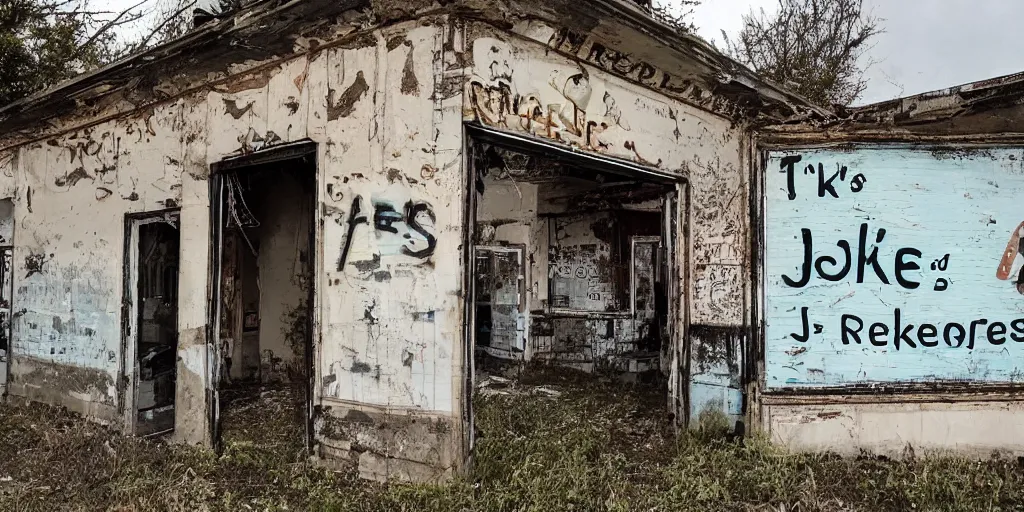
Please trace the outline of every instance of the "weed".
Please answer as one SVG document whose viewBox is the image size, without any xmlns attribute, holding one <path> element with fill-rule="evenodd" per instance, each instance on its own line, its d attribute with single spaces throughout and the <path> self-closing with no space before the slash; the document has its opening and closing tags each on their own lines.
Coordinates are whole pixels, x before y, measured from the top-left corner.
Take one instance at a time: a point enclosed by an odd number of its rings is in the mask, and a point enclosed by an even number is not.
<svg viewBox="0 0 1024 512">
<path fill-rule="evenodd" d="M 473 474 L 442 485 L 384 485 L 360 481 L 354 471 L 332 472 L 308 462 L 301 452 L 301 433 L 280 424 L 285 434 L 269 433 L 265 424 L 253 424 L 226 439 L 221 457 L 199 449 L 125 437 L 57 408 L 37 404 L 0 406 L 0 510 L 114 510 L 131 511 L 190 510 L 438 511 L 587 511 L 764 510 L 768 511 L 923 510 L 1024 510 L 1024 472 L 1015 460 L 997 459 L 981 461 L 947 457 L 905 457 L 901 460 L 789 453 L 761 438 L 732 439 L 722 434 L 722 422 L 708 416 L 705 429 L 675 436 L 659 391 L 559 373 L 554 375 L 526 374 L 503 393 L 476 397 L 478 436 Z M 264 406 L 252 405 L 239 425 L 259 419 L 277 422 Z M 530 382 L 542 382 L 562 393 L 542 395 L 530 392 Z"/>
</svg>

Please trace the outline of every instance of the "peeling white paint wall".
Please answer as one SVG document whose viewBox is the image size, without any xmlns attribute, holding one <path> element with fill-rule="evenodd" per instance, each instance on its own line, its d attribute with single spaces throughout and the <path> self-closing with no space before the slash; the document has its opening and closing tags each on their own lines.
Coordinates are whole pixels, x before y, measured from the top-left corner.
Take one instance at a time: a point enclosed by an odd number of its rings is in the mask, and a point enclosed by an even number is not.
<svg viewBox="0 0 1024 512">
<path fill-rule="evenodd" d="M 434 91 L 440 78 L 433 55 L 442 45 L 443 31 L 435 27 L 419 27 L 380 38 L 377 46 L 353 50 L 334 50 L 327 52 L 326 87 L 337 102 L 360 90 L 366 96 L 349 109 L 344 105 L 312 110 L 310 116 L 326 123 L 326 133 L 347 135 L 326 144 L 323 159 L 325 174 L 324 225 L 323 338 L 316 387 L 325 404 L 357 402 L 448 414 L 456 411 L 461 345 L 462 307 L 461 302 L 464 181 L 462 175 L 460 98 L 440 102 Z"/>
<path fill-rule="evenodd" d="M 184 200 L 182 175 L 188 173 L 183 163 L 188 137 L 199 124 L 183 122 L 186 115 L 205 116 L 205 110 L 193 108 L 194 96 L 157 107 L 146 115 L 101 124 L 14 149 L 15 221 L 17 228 L 14 256 L 15 279 L 12 371 L 16 383 L 11 392 L 56 402 L 110 421 L 116 416 L 116 381 L 120 363 L 121 343 L 121 296 L 123 277 L 125 214 L 177 207 Z M 192 287 L 182 280 L 182 301 L 188 301 Z M 205 318 L 190 317 L 187 310 L 181 321 L 205 324 Z"/>
<path fill-rule="evenodd" d="M 120 361 L 124 215 L 180 206 L 182 257 L 180 273 L 177 439 L 208 444 L 207 400 L 213 353 L 206 341 L 209 237 L 209 166 L 223 159 L 307 138 L 318 143 L 317 237 L 315 322 L 317 327 L 316 401 L 325 405 L 363 402 L 387 412 L 418 411 L 449 418 L 460 408 L 461 369 L 463 195 L 460 91 L 443 91 L 438 87 L 454 57 L 440 50 L 453 28 L 408 24 L 288 61 L 253 76 L 240 77 L 142 112 L 6 151 L 0 157 L 0 192 L 9 189 L 15 198 L 17 224 L 15 353 L 16 393 L 44 401 L 68 404 L 99 419 L 115 420 Z M 360 207 L 352 233 L 347 222 L 357 201 Z M 444 442 L 459 438 L 457 421 L 448 421 L 456 429 Z M 350 248 L 343 266 L 339 260 L 346 242 Z"/>
</svg>

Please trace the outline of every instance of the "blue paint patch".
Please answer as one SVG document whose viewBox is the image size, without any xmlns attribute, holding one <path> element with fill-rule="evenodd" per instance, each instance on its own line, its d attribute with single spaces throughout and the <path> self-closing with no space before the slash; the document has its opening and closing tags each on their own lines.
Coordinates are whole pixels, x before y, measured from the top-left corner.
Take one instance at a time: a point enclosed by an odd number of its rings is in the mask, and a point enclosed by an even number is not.
<svg viewBox="0 0 1024 512">
<path fill-rule="evenodd" d="M 855 384 L 946 381 L 1017 383 L 1024 381 L 1024 150 L 1007 148 L 978 151 L 939 152 L 917 149 L 865 148 L 849 151 L 815 150 L 771 153 L 766 170 L 766 286 L 766 387 L 829 387 Z"/>
</svg>

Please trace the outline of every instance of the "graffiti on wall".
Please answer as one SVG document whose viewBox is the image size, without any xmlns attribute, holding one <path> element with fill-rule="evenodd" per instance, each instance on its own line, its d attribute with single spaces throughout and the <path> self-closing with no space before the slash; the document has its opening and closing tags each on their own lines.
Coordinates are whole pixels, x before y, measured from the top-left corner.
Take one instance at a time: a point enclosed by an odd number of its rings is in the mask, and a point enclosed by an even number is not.
<svg viewBox="0 0 1024 512">
<path fill-rule="evenodd" d="M 655 90 L 677 98 L 682 98 L 727 117 L 739 114 L 742 108 L 740 105 L 724 100 L 722 96 L 713 94 L 694 79 L 680 76 L 660 68 L 638 56 L 612 48 L 589 35 L 563 28 L 555 31 L 549 39 L 547 45 L 551 49 L 571 55 L 598 68 Z"/>
<path fill-rule="evenodd" d="M 559 141 L 592 151 L 607 152 L 613 148 L 618 152 L 632 155 L 635 160 L 645 165 L 660 166 L 662 161 L 644 158 L 629 135 L 631 128 L 612 92 L 597 84 L 585 66 L 562 66 L 554 70 L 543 80 L 529 75 L 535 67 L 525 62 L 505 43 L 491 38 L 480 38 L 474 42 L 474 61 L 480 63 L 465 92 L 465 117 L 483 124 L 527 133 Z M 513 80 L 516 72 L 527 76 L 519 80 Z"/>
<path fill-rule="evenodd" d="M 421 262 L 427 262 L 435 251 L 437 239 L 434 233 L 436 217 L 431 205 L 425 202 L 410 200 L 401 205 L 385 199 L 377 199 L 367 204 L 363 197 L 357 195 L 352 199 L 345 222 L 346 232 L 338 260 L 337 271 L 344 271 L 346 266 L 351 263 L 349 256 L 357 239 L 358 229 L 362 226 L 372 230 L 376 240 L 376 249 L 373 260 L 379 262 L 381 256 L 405 255 Z"/>
<path fill-rule="evenodd" d="M 768 387 L 834 386 L 873 383 L 940 381 L 1024 382 L 1024 297 L 1024 258 L 1020 236 L 1024 235 L 1020 198 L 1024 196 L 1024 153 L 1011 149 L 951 152 L 910 149 L 863 148 L 850 151 L 821 150 L 772 153 L 766 172 L 766 375 Z"/>
</svg>

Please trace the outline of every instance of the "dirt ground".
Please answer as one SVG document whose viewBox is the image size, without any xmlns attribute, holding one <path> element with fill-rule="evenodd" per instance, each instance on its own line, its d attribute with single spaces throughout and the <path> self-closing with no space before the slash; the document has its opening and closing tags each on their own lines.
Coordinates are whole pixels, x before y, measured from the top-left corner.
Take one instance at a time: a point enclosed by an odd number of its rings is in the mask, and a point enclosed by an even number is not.
<svg viewBox="0 0 1024 512">
<path fill-rule="evenodd" d="M 902 461 L 786 453 L 758 438 L 733 439 L 714 429 L 675 436 L 665 408 L 662 387 L 624 384 L 614 379 L 543 369 L 480 376 L 476 401 L 478 437 L 473 474 L 442 485 L 381 485 L 360 481 L 353 471 L 332 472 L 310 463 L 302 448 L 301 396 L 283 388 L 262 389 L 257 393 L 225 394 L 223 454 L 149 440 L 126 437 L 55 407 L 9 403 L 0 406 L 0 511 L 100 510 L 129 511 L 282 510 L 351 511 L 593 511 L 758 510 L 770 511 L 821 510 L 1024 510 L 1024 470 L 1018 460 L 972 460 L 918 457 Z"/>
</svg>

